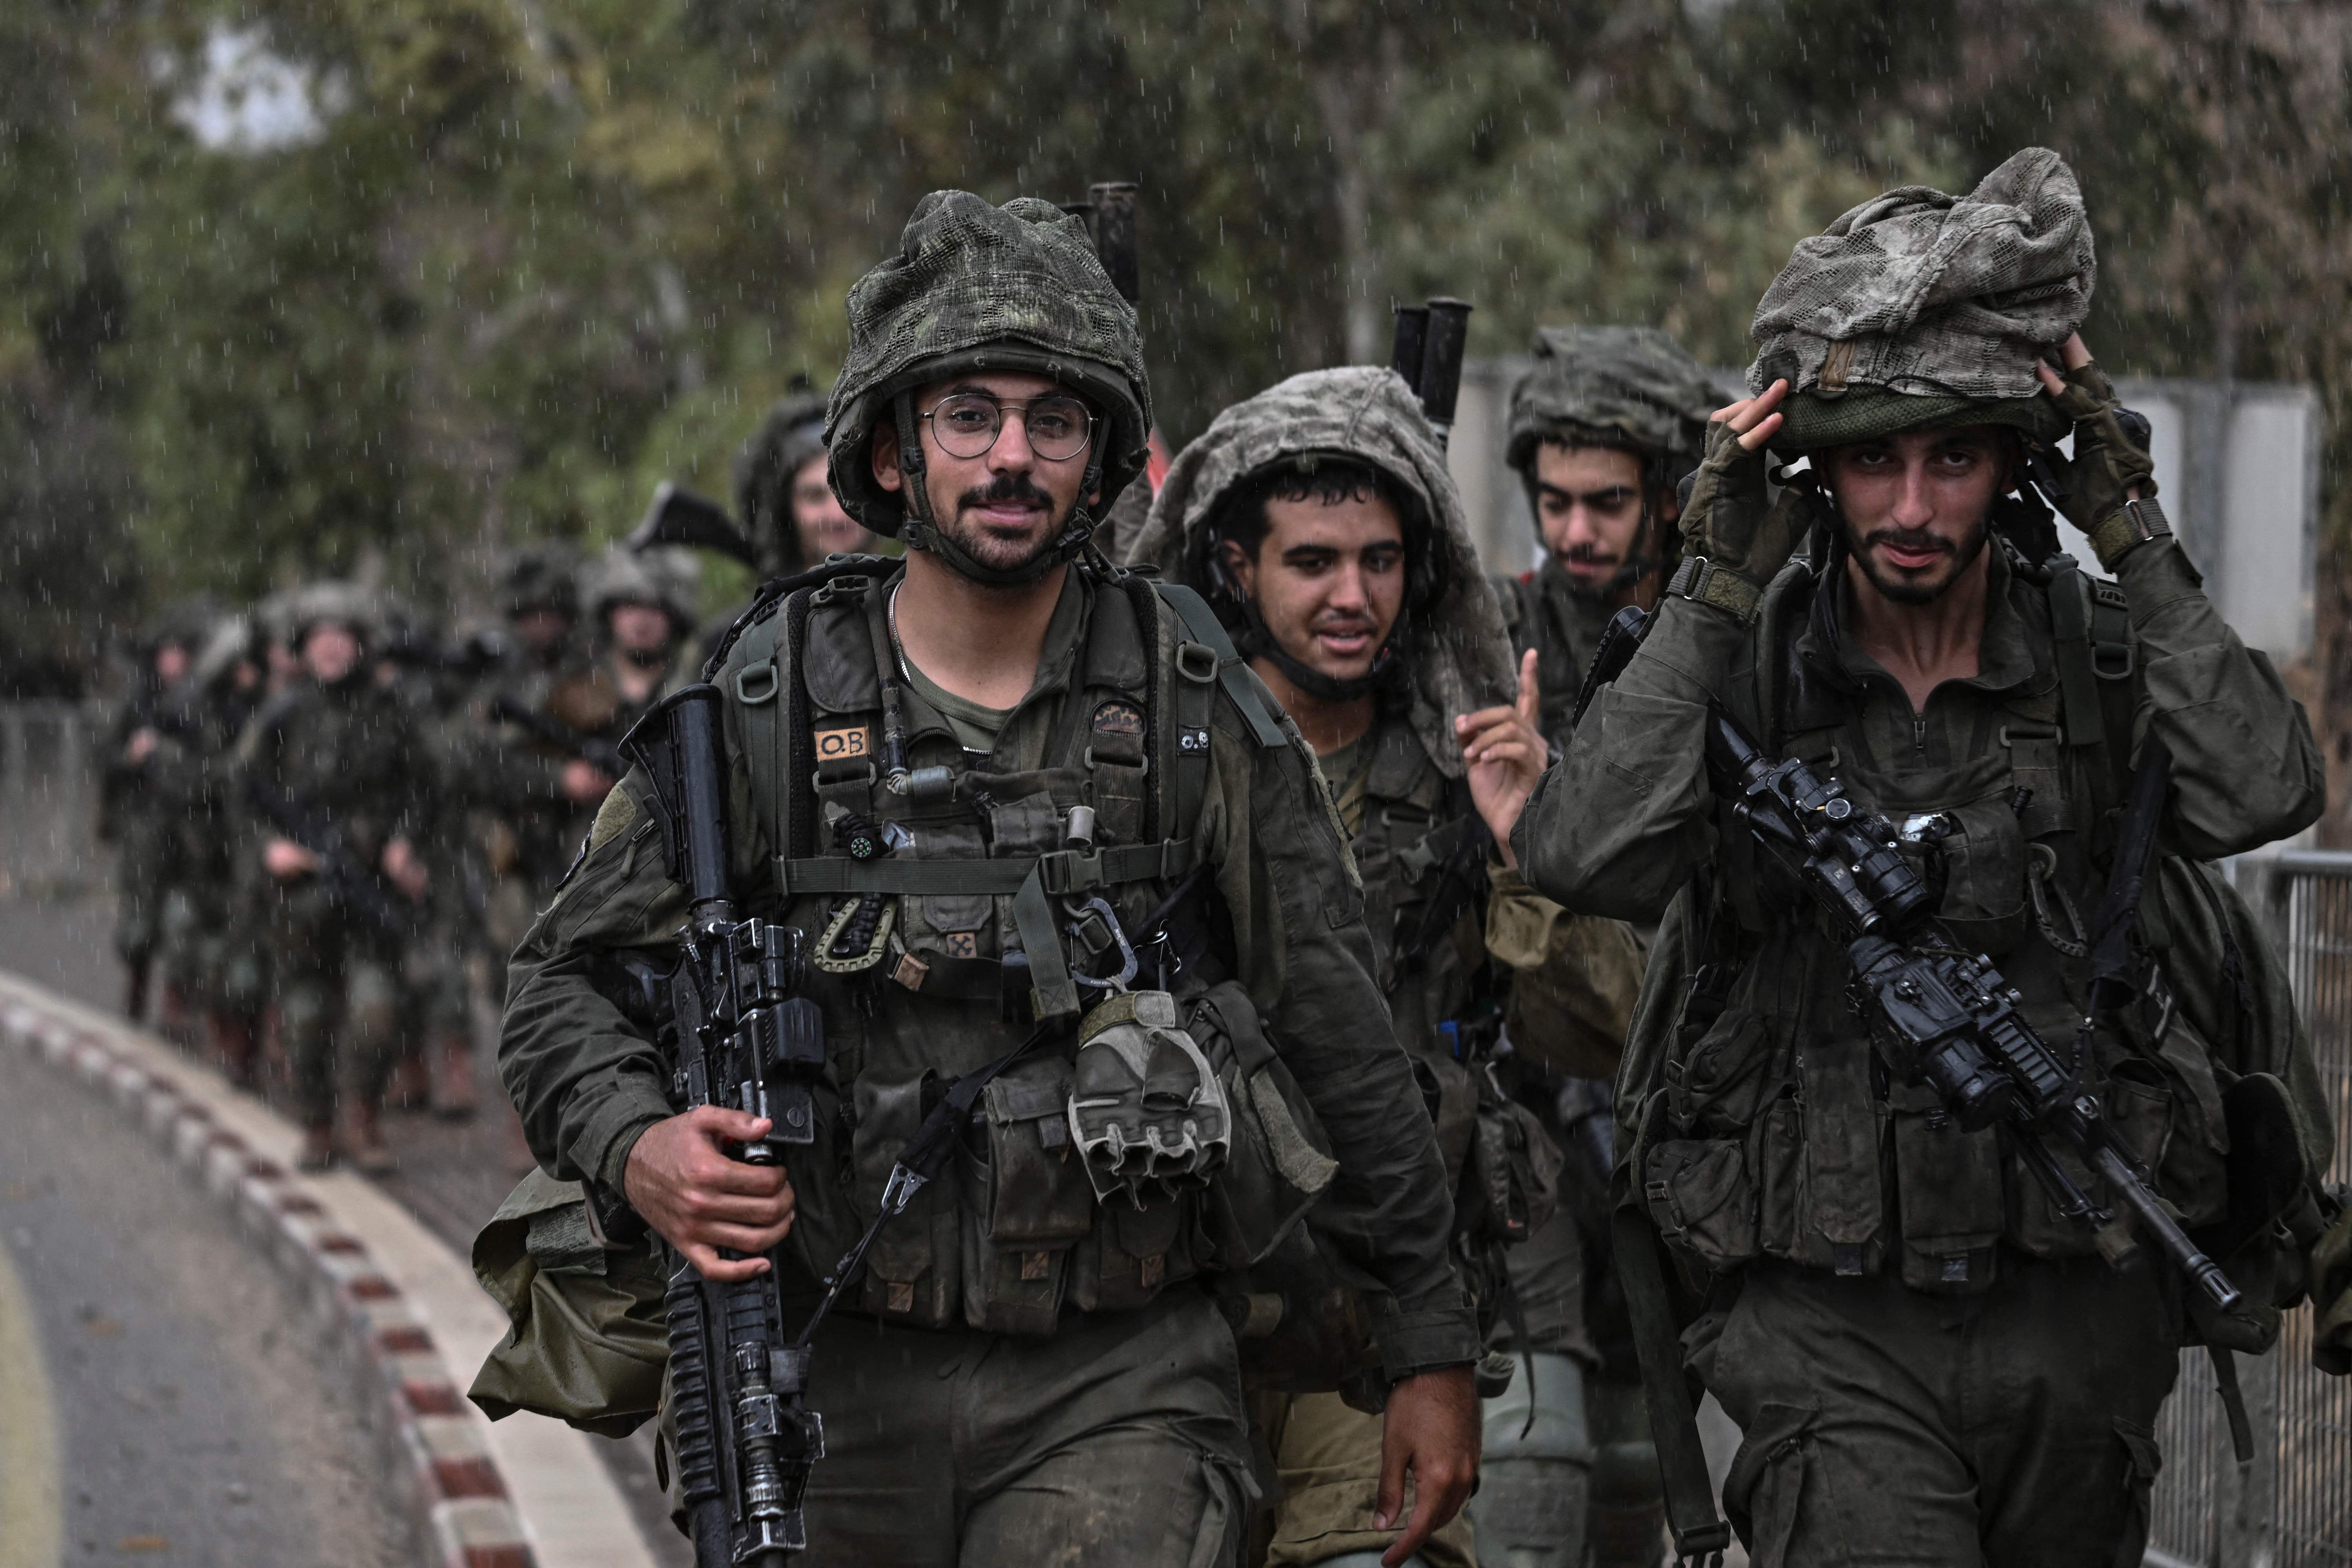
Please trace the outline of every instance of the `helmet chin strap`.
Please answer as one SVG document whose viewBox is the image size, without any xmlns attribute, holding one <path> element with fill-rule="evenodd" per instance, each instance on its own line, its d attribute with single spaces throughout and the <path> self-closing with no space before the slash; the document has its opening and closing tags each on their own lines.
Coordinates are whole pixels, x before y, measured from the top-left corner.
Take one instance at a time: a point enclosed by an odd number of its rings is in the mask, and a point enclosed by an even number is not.
<svg viewBox="0 0 2352 1568">
<path fill-rule="evenodd" d="M 937 525 L 928 491 L 927 472 L 910 391 L 901 391 L 894 403 L 900 473 L 904 483 L 905 522 L 901 531 L 908 548 L 932 552 L 959 574 L 987 585 L 1013 586 L 1034 582 L 1079 554 L 1093 535 L 1096 523 L 1084 500 L 1075 506 L 1062 531 L 1051 544 L 1015 568 L 992 567 L 973 558 Z M 1093 494 L 1102 481 L 1100 459 L 1091 455 L 1080 488 L 1081 497 Z"/>
<path fill-rule="evenodd" d="M 1396 647 L 1406 622 L 1402 614 L 1363 676 L 1345 679 L 1332 677 L 1302 663 L 1283 648 L 1264 621 L 1253 598 L 1239 596 L 1245 623 L 1237 647 L 1245 658 L 1265 658 L 1297 689 L 1318 700 L 1331 702 L 1352 701 L 1372 693 L 1381 684 L 1393 664 Z"/>
</svg>

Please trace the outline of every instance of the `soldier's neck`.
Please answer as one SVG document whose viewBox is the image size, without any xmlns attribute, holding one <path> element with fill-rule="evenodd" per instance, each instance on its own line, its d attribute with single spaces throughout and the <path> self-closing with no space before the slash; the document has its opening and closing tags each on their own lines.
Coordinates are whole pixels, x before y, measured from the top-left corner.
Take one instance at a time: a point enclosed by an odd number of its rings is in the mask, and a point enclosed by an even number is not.
<svg viewBox="0 0 2352 1568">
<path fill-rule="evenodd" d="M 1261 658 L 1251 660 L 1251 668 L 1258 674 L 1319 758 L 1355 742 L 1370 731 L 1376 714 L 1375 700 L 1370 695 L 1336 701 L 1314 696 L 1294 684 L 1271 659 Z"/>
<path fill-rule="evenodd" d="M 1856 648 L 1869 656 L 1903 687 L 1915 711 L 1923 711 L 1934 689 L 1947 680 L 1971 679 L 1979 673 L 1988 600 L 1990 550 L 1982 550 L 1944 593 L 1927 604 L 1899 603 L 1883 595 L 1856 563 L 1848 559 L 1846 574 L 1853 611 L 1847 633 Z"/>
<path fill-rule="evenodd" d="M 897 597 L 897 631 L 905 657 L 936 685 L 954 696 L 989 709 L 1008 710 L 1017 705 L 1034 684 L 1045 637 L 1066 578 L 1067 565 L 1056 566 L 1031 583 L 1003 586 L 979 584 L 947 566 L 927 552 L 909 551 Z"/>
</svg>

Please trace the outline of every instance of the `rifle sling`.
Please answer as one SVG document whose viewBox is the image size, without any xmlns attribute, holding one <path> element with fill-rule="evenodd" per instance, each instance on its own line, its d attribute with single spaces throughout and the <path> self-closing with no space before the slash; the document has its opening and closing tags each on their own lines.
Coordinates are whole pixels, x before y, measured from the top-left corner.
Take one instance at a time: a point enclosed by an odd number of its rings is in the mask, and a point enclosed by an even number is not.
<svg viewBox="0 0 2352 1568">
<path fill-rule="evenodd" d="M 1730 1543 L 1730 1529 L 1717 1513 L 1712 1483 L 1696 1426 L 1696 1412 L 1682 1368 L 1677 1333 L 1654 1230 L 1622 1197 L 1611 1215 L 1612 1247 L 1632 1324 L 1664 1493 L 1667 1518 L 1678 1559 L 1689 1560 L 1721 1552 Z"/>
</svg>

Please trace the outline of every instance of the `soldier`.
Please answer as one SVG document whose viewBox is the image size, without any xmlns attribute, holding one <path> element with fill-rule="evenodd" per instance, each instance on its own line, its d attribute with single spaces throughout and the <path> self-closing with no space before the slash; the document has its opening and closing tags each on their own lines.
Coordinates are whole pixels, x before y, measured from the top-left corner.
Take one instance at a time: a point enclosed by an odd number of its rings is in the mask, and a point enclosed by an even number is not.
<svg viewBox="0 0 2352 1568">
<path fill-rule="evenodd" d="M 825 395 L 801 389 L 776 403 L 737 459 L 734 473 L 738 513 L 760 553 L 758 570 L 763 579 L 794 575 L 834 553 L 872 552 L 880 542 L 845 511 L 829 482 L 830 459 L 824 441 Z"/>
<path fill-rule="evenodd" d="M 299 1163 L 305 1170 L 326 1169 L 341 1156 L 371 1173 L 389 1171 L 394 1162 L 377 1127 L 399 1002 L 395 968 L 419 917 L 432 878 L 414 841 L 429 807 L 417 762 L 425 744 L 403 702 L 373 677 L 367 645 L 383 636 L 364 594 L 350 584 L 316 584 L 293 596 L 285 617 L 304 673 L 264 708 L 240 746 L 244 789 L 252 813 L 251 858 L 265 873 L 280 1042 L 290 1070 L 296 1113 L 305 1131 Z"/>
<path fill-rule="evenodd" d="M 101 780 L 100 838 L 118 843 L 116 950 L 126 969 L 125 1011 L 135 1021 L 144 1020 L 152 975 L 174 896 L 189 873 L 189 856 L 197 847 L 203 774 L 200 750 L 185 721 L 184 682 L 218 611 L 209 602 L 194 599 L 177 602 L 160 614 L 140 648 L 131 689 L 115 720 Z M 163 1017 L 167 1028 L 175 1028 L 184 1016 L 184 975 L 173 975 L 163 988 Z"/>
<path fill-rule="evenodd" d="M 589 620 L 598 639 L 595 662 L 551 686 L 543 707 L 570 748 L 560 776 L 562 795 L 573 805 L 562 841 L 567 858 L 577 852 L 598 805 L 613 785 L 609 751 L 660 697 L 693 675 L 683 654 L 697 625 L 699 565 L 688 551 L 665 547 L 636 553 L 614 545 L 587 571 L 583 586 Z"/>
<path fill-rule="evenodd" d="M 1702 367 L 1666 333 L 1648 327 L 1544 328 L 1534 337 L 1532 367 L 1511 387 L 1506 458 L 1525 486 L 1546 556 L 1538 569 L 1497 583 L 1515 646 L 1538 651 L 1544 734 L 1554 745 L 1562 743 L 1592 650 L 1612 616 L 1625 605 L 1654 603 L 1662 567 L 1678 543 L 1678 482 L 1699 462 L 1707 418 L 1721 399 Z"/>
<path fill-rule="evenodd" d="M 1609 1262 L 1607 1183 L 1613 1083 L 1641 976 L 1641 951 L 1627 927 L 1570 917 L 1530 894 L 1507 900 L 1488 934 L 1490 948 L 1514 972 L 1546 973 L 1549 984 L 1512 987 L 1507 1021 L 1516 1049 L 1500 1072 L 1512 1093 L 1538 1113 L 1566 1154 L 1559 1203 L 1549 1223 L 1507 1258 L 1520 1314 L 1507 1321 L 1503 1341 L 1529 1358 L 1536 1407 L 1532 1422 L 1518 1390 L 1490 1406 L 1484 1482 L 1474 1510 L 1491 1557 L 1507 1543 L 1528 1567 L 1586 1563 L 1645 1568 L 1658 1558 L 1663 1505 L 1624 1306 Z M 1654 603 L 1664 562 L 1678 549 L 1678 484 L 1701 458 L 1707 419 L 1719 398 L 1705 372 L 1681 346 L 1654 328 L 1611 327 L 1540 330 L 1530 368 L 1510 392 L 1507 458 L 1523 480 L 1546 553 L 1538 571 L 1498 583 L 1516 647 L 1537 654 L 1545 741 L 1562 749 L 1592 652 L 1611 617 L 1625 605 Z M 1581 1511 L 1561 1507 L 1581 1492 Z"/>
<path fill-rule="evenodd" d="M 2325 1135 L 2310 1060 L 2287 1030 L 2239 1029 L 2221 946 L 2200 937 L 2223 883 L 2186 858 L 2233 854 L 2299 830 L 2322 808 L 2322 774 L 2305 718 L 2268 663 L 2221 621 L 2155 504 L 2150 459 L 2076 332 L 2093 286 L 2092 240 L 2074 175 L 2053 153 L 2034 148 L 2011 158 L 1964 200 L 1909 187 L 1863 205 L 1800 247 L 1759 308 L 1748 397 L 1718 413 L 1684 521 L 1687 552 L 1633 662 L 1594 704 L 1520 818 L 1517 842 L 1533 884 L 1572 908 L 1663 922 L 1621 1081 L 1621 1159 L 1633 1196 L 1709 1296 L 1682 1341 L 1689 1366 L 1745 1432 L 1723 1499 L 1755 1562 L 2137 1563 L 2158 1455 L 2150 1435 L 2186 1331 L 2216 1345 L 2258 1346 L 2267 1299 L 2217 1315 L 2163 1263 L 2111 1268 L 2091 1230 L 2060 1215 L 2001 1127 L 1964 1131 L 1932 1089 L 1891 1079 L 1843 994 L 1851 968 L 1831 929 L 1717 792 L 1704 758 L 1710 710 L 1719 705 L 1774 755 L 1800 758 L 1891 819 L 1958 939 L 1994 955 L 2026 1018 L 2063 1053 L 2084 1023 L 2087 916 L 2101 908 L 2127 770 L 2146 738 L 2168 744 L 2174 764 L 2143 927 L 2173 945 L 2131 965 L 2145 997 L 2101 1024 L 2074 1070 L 2107 1108 L 2113 1131 L 2192 1226 L 2220 1219 L 2241 1176 L 2221 1106 L 2262 1077 Z M 2116 584 L 2093 585 L 2074 567 L 2026 479 L 2031 458 Z M 1770 500 L 1765 451 L 1811 460 Z M 2326 1151 L 2286 1143 L 2288 1164 L 2324 1167 Z"/>
<path fill-rule="evenodd" d="M 1260 1099 L 1244 1092 L 1222 1167 L 1213 1113 L 1185 1130 L 1140 1100 L 1140 1080 L 1104 1079 L 1110 1103 L 1150 1119 L 1165 1176 L 1139 1186 L 1091 1110 L 1073 1126 L 1073 1074 L 1106 1072 L 1120 1017 L 1155 1016 L 1178 1104 L 1219 1105 L 1246 1049 L 1260 1098 L 1294 1080 L 1337 1157 L 1313 1159 L 1286 1111 L 1292 1173 L 1324 1191 L 1326 1224 L 1373 1298 L 1387 1416 L 1377 1523 L 1392 1524 L 1415 1489 L 1400 1562 L 1457 1510 L 1475 1472 L 1475 1321 L 1446 1254 L 1449 1206 L 1435 1143 L 1406 1058 L 1384 1032 L 1359 889 L 1307 749 L 1196 599 L 1120 573 L 1087 548 L 1095 517 L 1139 470 L 1150 410 L 1134 314 L 1104 275 L 1081 221 L 1026 197 L 1002 208 L 949 191 L 919 204 L 894 256 L 851 291 L 851 353 L 828 417 L 833 482 L 853 517 L 909 545 L 903 563 L 870 557 L 763 593 L 722 659 L 740 895 L 810 934 L 830 1057 L 813 1147 L 789 1146 L 781 1170 L 729 1161 L 718 1146 L 767 1126 L 733 1110 L 670 1114 L 667 1063 L 587 977 L 604 949 L 670 949 L 687 910 L 646 834 L 645 780 L 634 772 L 602 810 L 584 860 L 518 954 L 500 1065 L 544 1167 L 626 1203 L 709 1278 L 756 1275 L 778 1243 L 788 1319 L 805 1311 L 931 1098 L 1047 1023 L 1053 1047 L 1002 1070 L 971 1155 L 891 1224 L 849 1304 L 871 1321 L 833 1319 L 814 1342 L 828 1447 L 806 1501 L 813 1563 L 1230 1562 L 1240 1547 L 1249 1467 L 1233 1336 L 1201 1279 L 1273 1248 L 1312 1197 L 1259 1161 Z M 862 855 L 877 901 L 822 890 Z M 949 893 L 927 867 L 983 890 Z M 1163 988 L 1118 994 L 1117 974 Z"/>
<path fill-rule="evenodd" d="M 194 977 L 190 999 L 201 1009 L 209 1052 L 225 1076 L 240 1088 L 255 1088 L 255 1042 L 266 995 L 260 968 L 245 925 L 236 919 L 239 877 L 236 851 L 242 820 L 234 779 L 236 743 L 262 701 L 262 659 L 256 624 L 249 615 L 223 617 L 209 635 L 186 679 L 185 712 L 203 775 L 201 806 L 195 816 L 196 844 L 184 889 L 184 963 Z"/>
<path fill-rule="evenodd" d="M 1362 877 L 1377 977 L 1388 997 L 1396 1037 L 1422 1080 L 1456 1201 L 1455 1248 L 1489 1326 L 1501 1310 L 1500 1249 L 1523 1240 L 1549 1206 L 1558 1156 L 1533 1117 L 1506 1099 L 1493 1073 L 1503 982 L 1485 950 L 1491 848 L 1507 843 L 1516 810 L 1545 762 L 1531 665 L 1514 693 L 1513 658 L 1436 437 L 1403 381 L 1388 370 L 1352 368 L 1305 373 L 1227 410 L 1173 462 L 1134 558 L 1202 593 L 1316 752 Z M 1263 1562 L 1371 1566 L 1396 1538 L 1372 1520 L 1381 1469 L 1381 1426 L 1335 1389 L 1286 1394 L 1298 1381 L 1280 1336 L 1249 1358 L 1253 1405 L 1280 1480 L 1280 1500 Z M 1474 1559 L 1471 1521 L 1462 1518 L 1426 1542 L 1412 1561 L 1435 1568 L 1467 1568 Z"/>
</svg>

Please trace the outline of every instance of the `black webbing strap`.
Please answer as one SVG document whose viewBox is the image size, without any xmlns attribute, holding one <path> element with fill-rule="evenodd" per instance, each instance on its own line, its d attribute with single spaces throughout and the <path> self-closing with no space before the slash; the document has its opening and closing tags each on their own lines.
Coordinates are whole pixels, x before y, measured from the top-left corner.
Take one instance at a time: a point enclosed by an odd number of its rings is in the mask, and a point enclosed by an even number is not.
<svg viewBox="0 0 2352 1568">
<path fill-rule="evenodd" d="M 1246 672 L 1246 667 L 1224 627 L 1201 595 L 1185 585 L 1155 581 L 1153 586 L 1181 618 L 1192 640 L 1208 647 L 1218 658 L 1218 677 L 1226 694 L 1251 728 L 1258 745 L 1276 748 L 1286 743 L 1279 723 L 1266 707 Z"/>
<path fill-rule="evenodd" d="M 2216 1381 L 2216 1391 L 2224 1407 L 2236 1462 L 2242 1466 L 2252 1463 L 2255 1452 L 2251 1422 L 2231 1348 L 2210 1342 L 2206 1346 Z"/>
<path fill-rule="evenodd" d="M 2066 745 L 2083 756 L 2090 780 L 2095 816 L 2101 819 L 2121 800 L 2124 771 L 2129 764 L 2133 660 L 2126 606 L 2119 589 L 2089 578 L 2069 556 L 2053 557 L 2046 586 L 2051 614 Z"/>
<path fill-rule="evenodd" d="M 1682 1368 L 1678 1333 L 1665 1283 L 1659 1240 L 1647 1219 L 1622 1196 L 1611 1217 L 1612 1249 L 1632 1325 L 1664 1489 L 1667 1518 L 1678 1560 L 1688 1562 L 1712 1557 L 1716 1563 L 1731 1539 L 1729 1528 L 1717 1512 L 1709 1472 L 1696 1427 L 1696 1414 Z"/>
</svg>

